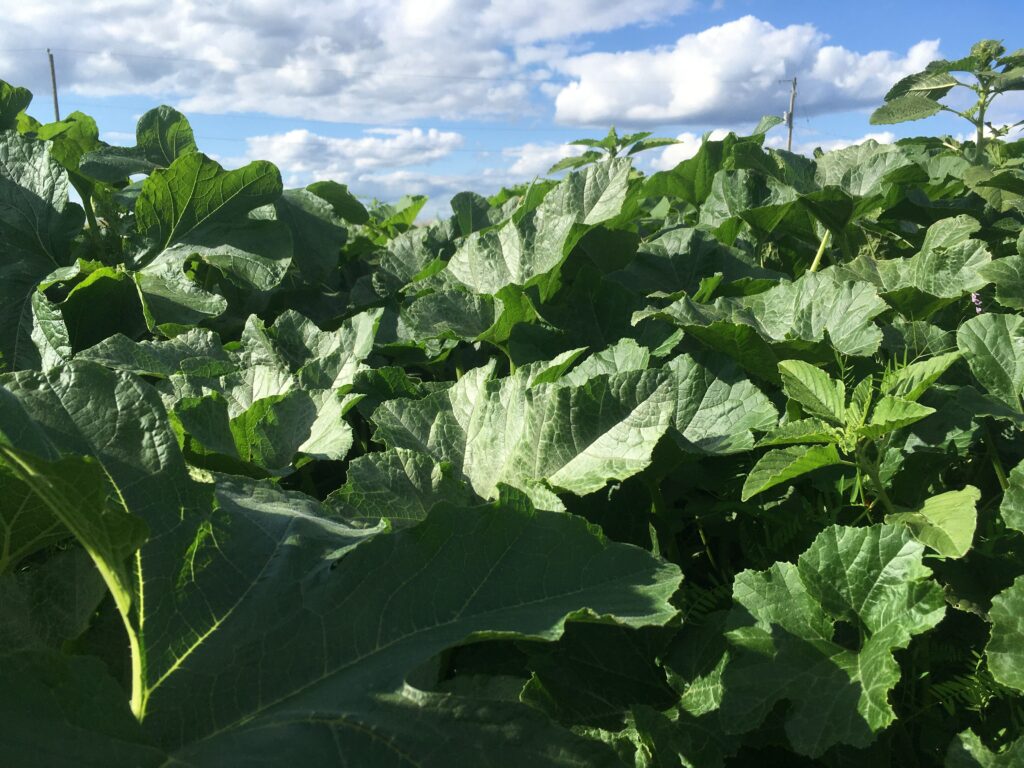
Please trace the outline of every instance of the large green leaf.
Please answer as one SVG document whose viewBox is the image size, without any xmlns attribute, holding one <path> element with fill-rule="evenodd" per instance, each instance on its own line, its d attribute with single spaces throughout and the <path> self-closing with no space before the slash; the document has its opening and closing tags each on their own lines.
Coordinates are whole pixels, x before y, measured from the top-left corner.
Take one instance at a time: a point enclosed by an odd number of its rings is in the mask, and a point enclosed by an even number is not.
<svg viewBox="0 0 1024 768">
<path fill-rule="evenodd" d="M 979 275 L 986 280 L 995 284 L 997 301 L 1004 306 L 1013 309 L 1024 310 L 1024 255 L 1015 255 L 990 262 L 979 270 Z"/>
<path fill-rule="evenodd" d="M 753 431 L 766 432 L 777 424 L 778 414 L 771 402 L 758 388 L 745 378 L 731 361 L 717 359 L 712 355 L 693 356 L 685 354 L 672 359 L 664 368 L 671 373 L 675 399 L 672 434 L 684 450 L 716 455 L 740 452 L 752 448 L 755 442 Z"/>
<path fill-rule="evenodd" d="M 372 415 L 377 427 L 375 438 L 392 447 L 425 452 L 437 461 L 449 461 L 481 497 L 494 498 L 501 482 L 524 490 L 540 508 L 562 509 L 554 488 L 582 495 L 636 474 L 649 464 L 653 448 L 672 422 L 673 380 L 655 371 L 634 371 L 613 375 L 598 375 L 579 385 L 558 382 L 533 384 L 544 373 L 536 365 L 520 368 L 513 377 L 492 379 L 493 365 L 469 372 L 449 389 L 419 400 L 399 400 L 383 403 Z M 558 357 L 553 363 L 564 365 L 576 355 Z"/>
<path fill-rule="evenodd" d="M 351 461 L 347 467 L 346 484 L 330 495 L 327 502 L 348 520 L 364 525 L 386 519 L 394 526 L 408 525 L 424 519 L 432 506 L 442 501 L 469 501 L 473 494 L 454 477 L 452 468 L 446 463 L 437 464 L 426 454 L 400 448 L 362 455 Z"/>
<path fill-rule="evenodd" d="M 308 280 L 330 284 L 333 272 L 338 266 L 341 248 L 346 242 L 348 235 L 341 219 L 331 203 L 307 189 L 293 189 L 284 191 L 272 206 L 263 207 L 253 212 L 252 217 L 275 219 L 289 227 L 294 245 L 294 263 Z"/>
<path fill-rule="evenodd" d="M 940 588 L 928 578 L 931 572 L 922 563 L 923 547 L 901 528 L 887 525 L 853 529 L 834 525 L 822 532 L 795 565 L 781 562 L 764 571 L 745 571 L 737 576 L 732 590 L 735 603 L 727 635 L 736 651 L 723 672 L 722 716 L 727 730 L 741 733 L 758 725 L 778 701 L 789 701 L 784 730 L 795 752 L 817 758 L 836 743 L 865 747 L 897 717 L 887 697 L 902 675 L 892 651 L 907 647 L 912 637 L 933 628 L 944 616 L 944 602 Z M 849 627 L 850 637 L 839 640 L 840 627 Z"/>
<path fill-rule="evenodd" d="M 675 613 L 667 602 L 678 583 L 678 570 L 659 563 L 642 550 L 601 541 L 578 519 L 503 503 L 489 507 L 461 508 L 441 504 L 419 527 L 369 541 L 332 566 L 326 540 L 319 546 L 287 547 L 280 552 L 273 571 L 281 578 L 253 588 L 231 615 L 229 631 L 219 631 L 171 681 L 153 727 L 167 740 L 178 743 L 204 738 L 192 751 L 212 755 L 232 743 L 250 750 L 266 750 L 272 742 L 288 748 L 279 734 L 306 730 L 309 712 L 333 712 L 333 725 L 320 721 L 341 743 L 357 751 L 362 743 L 356 725 L 379 705 L 369 695 L 399 689 L 404 676 L 440 651 L 472 635 L 511 633 L 550 640 L 560 636 L 566 616 L 585 607 L 635 626 L 663 623 Z M 224 672 L 225 659 L 234 666 L 245 659 L 277 658 L 287 652 L 293 663 L 260 665 L 251 683 Z M 215 713 L 181 707 L 175 703 L 199 695 L 224 703 Z M 384 716 L 377 728 L 403 739 L 401 708 Z M 555 541 L 560 543 L 561 561 L 539 572 L 534 565 Z M 306 644 L 298 657 L 287 651 L 297 642 Z M 338 747 L 331 738 L 321 748 L 334 754 Z M 305 586 L 293 577 L 304 575 Z"/>
<path fill-rule="evenodd" d="M 156 171 L 144 181 L 135 209 L 138 231 L 147 236 L 159 250 L 180 241 L 200 226 L 229 221 L 277 199 L 283 190 L 280 174 L 276 167 L 266 161 L 255 161 L 237 170 L 225 171 L 219 164 L 198 152 L 182 154 L 166 169 Z"/>
<path fill-rule="evenodd" d="M 298 453 L 322 459 L 343 459 L 352 445 L 352 432 L 343 417 L 359 398 L 347 393 L 372 348 L 381 312 L 373 310 L 349 318 L 336 331 L 326 332 L 295 311 L 284 312 L 269 328 L 253 316 L 245 326 L 240 342 L 228 353 L 220 351 L 217 363 L 203 370 L 208 353 L 204 346 L 196 350 L 197 364 L 179 373 L 170 373 L 170 366 L 181 363 L 177 358 L 155 361 L 168 380 L 162 389 L 180 439 L 191 462 L 210 468 L 259 474 L 287 474 L 291 463 Z M 127 361 L 137 373 L 147 373 L 144 345 L 140 344 Z M 109 355 L 92 352 L 92 359 L 109 360 Z"/>
<path fill-rule="evenodd" d="M 215 377 L 235 370 L 235 363 L 224 349 L 218 336 L 210 330 L 194 329 L 186 333 L 165 341 L 133 341 L 122 335 L 115 335 L 78 354 L 76 358 L 82 360 L 91 360 L 112 369 L 121 370 L 164 379 L 179 374 Z"/>
<path fill-rule="evenodd" d="M 86 175 L 104 182 L 118 182 L 136 174 L 149 174 L 158 169 L 168 167 L 180 156 L 197 151 L 193 131 L 186 117 L 171 107 L 162 105 L 143 114 L 136 125 L 136 147 L 102 147 L 86 154 L 81 160 L 81 170 Z"/>
<path fill-rule="evenodd" d="M 970 237 L 980 229 L 980 224 L 970 216 L 963 215 L 941 220 L 929 227 L 920 251 L 912 257 L 903 259 L 874 260 L 866 257 L 844 268 L 840 268 L 840 273 L 868 280 L 877 286 L 883 298 L 908 319 L 926 318 L 937 310 L 957 299 L 980 289 L 989 282 L 989 278 L 983 276 L 984 269 L 990 264 L 991 256 L 984 242 Z"/>
<path fill-rule="evenodd" d="M 1008 486 L 1005 491 L 1000 508 L 1000 512 L 1005 524 L 1009 527 L 1024 533 L 1024 460 L 1010 472 L 1008 479 Z"/>
<path fill-rule="evenodd" d="M 32 98 L 31 92 L 25 88 L 13 86 L 0 79 L 0 130 L 10 130 L 15 128 L 18 115 L 26 109 L 31 102 Z"/>
<path fill-rule="evenodd" d="M 817 159 L 816 178 L 821 187 L 835 186 L 856 200 L 856 210 L 861 213 L 869 211 L 878 204 L 879 197 L 885 193 L 889 182 L 915 165 L 913 160 L 900 146 L 893 144 L 879 144 L 873 139 L 860 144 L 830 152 Z"/>
<path fill-rule="evenodd" d="M 999 752 L 994 752 L 986 747 L 982 740 L 972 731 L 968 730 L 958 735 L 949 746 L 944 764 L 945 768 L 1014 768 L 1024 762 L 1024 737 L 1018 739 Z"/>
<path fill-rule="evenodd" d="M 671 230 L 642 245 L 636 255 L 625 268 L 610 275 L 611 279 L 642 295 L 660 291 L 670 293 L 684 290 L 691 294 L 698 290 L 701 280 L 714 273 L 722 273 L 723 281 L 728 282 L 742 278 L 769 278 L 777 276 L 759 266 L 740 250 L 723 245 L 710 235 L 699 229 L 682 228 Z"/>
<path fill-rule="evenodd" d="M 337 558 L 354 540 L 343 528 L 298 511 L 294 497 L 265 486 L 224 479 L 217 484 L 221 516 L 217 549 L 202 550 L 202 568 L 186 572 L 198 589 L 225 589 L 223 566 L 244 558 L 245 569 L 228 582 L 242 589 L 211 630 L 198 637 L 150 693 L 144 724 L 148 736 L 182 763 L 205 765 L 224 758 L 225 750 L 245 761 L 301 752 L 314 762 L 329 760 L 392 765 L 391 750 L 428 757 L 437 745 L 422 742 L 422 727 L 444 727 L 450 750 L 478 750 L 482 744 L 517 756 L 533 750 L 551 764 L 584 765 L 604 753 L 555 729 L 549 747 L 528 747 L 523 727 L 536 719 L 514 706 L 487 706 L 469 699 L 453 710 L 451 699 L 410 693 L 396 697 L 405 676 L 439 652 L 470 637 L 518 635 L 536 639 L 556 639 L 568 618 L 585 608 L 632 626 L 664 623 L 676 613 L 667 601 L 678 585 L 679 573 L 642 550 L 601 540 L 578 518 L 534 511 L 520 496 L 484 508 L 438 506 L 418 528 L 376 538 Z M 33 739 L 62 738 L 60 720 L 39 721 Z M 213 710 L 183 706 L 197 696 L 219 703 Z M 544 569 L 536 569 L 557 541 L 563 552 Z M 154 655 L 169 638 L 156 631 L 150 634 Z M 173 585 L 156 582 L 151 599 Z M 326 740 L 310 738 L 315 732 L 328 735 Z M 381 752 L 381 734 L 390 746 Z M 216 592 L 206 596 L 219 604 Z"/>
<path fill-rule="evenodd" d="M 978 381 L 987 391 L 1018 411 L 1024 411 L 1021 398 L 1024 393 L 1024 318 L 1017 315 L 999 315 L 986 313 L 970 319 L 957 330 L 957 345 Z"/>
<path fill-rule="evenodd" d="M 456 278 L 477 293 L 495 294 L 507 285 L 526 285 L 557 267 L 587 229 L 619 214 L 626 196 L 630 162 L 624 159 L 613 159 L 570 174 L 547 194 L 539 206 L 520 218 L 515 218 L 496 229 L 474 232 L 463 241 L 449 263 L 448 270 Z"/>
<path fill-rule="evenodd" d="M 161 253 L 158 260 L 167 270 L 183 271 L 190 260 L 194 257 L 222 271 L 231 281 L 248 290 L 267 291 L 279 285 L 292 261 L 293 251 L 292 238 L 287 227 L 279 222 L 242 220 L 228 225 L 208 226 L 192 232 Z"/>
<path fill-rule="evenodd" d="M 986 648 L 989 669 L 996 680 L 1002 684 L 1024 692 L 1024 577 L 1018 577 L 1015 582 L 993 598 L 989 616 L 992 622 L 991 636 Z"/>
<path fill-rule="evenodd" d="M 838 281 L 826 273 L 808 273 L 792 283 L 782 282 L 761 293 L 741 298 L 720 298 L 712 305 L 700 304 L 685 296 L 664 309 L 647 309 L 634 315 L 634 323 L 649 317 L 665 319 L 675 323 L 710 347 L 734 357 L 743 367 L 761 377 L 774 382 L 779 380 L 778 365 L 780 354 L 807 353 L 811 342 L 824 342 L 843 354 L 861 356 L 871 355 L 881 343 L 882 333 L 871 321 L 887 308 L 871 285 L 861 282 Z"/>
<path fill-rule="evenodd" d="M 94 563 L 84 549 L 72 547 L 30 567 L 22 567 L 16 573 L 0 574 L 0 601 L 5 606 L 0 618 L 0 645 L 6 653 L 47 649 L 58 650 L 82 636 L 88 629 L 108 590 Z"/>
<path fill-rule="evenodd" d="M 40 357 L 31 340 L 32 323 L 31 297 L 40 281 L 53 270 L 71 263 L 71 240 L 80 229 L 83 219 L 82 209 L 68 202 L 68 175 L 54 157 L 48 144 L 18 135 L 12 131 L 2 131 L 0 135 L 0 369 L 13 370 L 38 366 Z"/>
</svg>

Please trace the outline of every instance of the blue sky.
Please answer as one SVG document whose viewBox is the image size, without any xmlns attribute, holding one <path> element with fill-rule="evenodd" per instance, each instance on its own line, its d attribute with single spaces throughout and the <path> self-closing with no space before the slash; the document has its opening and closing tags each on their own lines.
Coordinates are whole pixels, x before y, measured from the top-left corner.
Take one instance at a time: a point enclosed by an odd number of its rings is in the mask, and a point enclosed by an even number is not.
<svg viewBox="0 0 1024 768">
<path fill-rule="evenodd" d="M 952 117 L 883 128 L 868 125 L 868 114 L 894 80 L 935 58 L 960 56 L 980 37 L 1004 37 L 1008 49 L 1024 47 L 1024 7 L 1022 2 L 731 0 L 567 0 L 546 3 L 493 0 L 335 0 L 287 4 L 274 0 L 226 0 L 217 4 L 195 0 L 52 0 L 46 3 L 6 3 L 0 37 L 0 78 L 31 88 L 37 96 L 32 111 L 40 119 L 52 118 L 45 47 L 55 51 L 62 113 L 78 109 L 94 116 L 108 142 L 132 144 L 137 115 L 159 103 L 171 103 L 189 115 L 201 149 L 231 167 L 260 157 L 278 162 L 288 184 L 298 186 L 319 178 L 336 178 L 362 196 L 392 199 L 406 192 L 431 194 L 433 211 L 443 210 L 452 192 L 467 188 L 486 193 L 544 172 L 574 138 L 603 135 L 609 123 L 682 139 L 679 146 L 641 156 L 643 170 L 669 167 L 694 150 L 703 131 L 744 130 L 765 113 L 781 113 L 787 106 L 787 77 L 799 77 L 794 148 L 805 152 L 849 144 L 869 136 L 883 141 L 920 133 L 964 133 Z M 1024 118 L 1024 99 L 1008 98 L 993 120 L 1011 122 Z M 768 138 L 776 146 L 785 140 L 779 127 Z"/>
</svg>

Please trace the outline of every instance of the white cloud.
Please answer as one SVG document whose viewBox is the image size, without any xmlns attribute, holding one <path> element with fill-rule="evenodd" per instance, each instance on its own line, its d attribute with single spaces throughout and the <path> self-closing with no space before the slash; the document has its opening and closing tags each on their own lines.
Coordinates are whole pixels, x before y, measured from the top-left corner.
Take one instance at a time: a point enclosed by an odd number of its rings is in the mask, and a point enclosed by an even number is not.
<svg viewBox="0 0 1024 768">
<path fill-rule="evenodd" d="M 515 159 L 507 171 L 510 176 L 519 180 L 524 181 L 534 177 L 546 175 L 550 167 L 561 159 L 572 156 L 577 156 L 583 153 L 585 147 L 568 144 L 544 144 L 528 143 L 520 146 L 506 148 L 502 151 L 502 155 Z"/>
<path fill-rule="evenodd" d="M 0 49 L 55 48 L 60 87 L 87 96 L 135 94 L 171 101 L 188 112 L 257 112 L 336 121 L 387 123 L 433 117 L 456 119 L 516 115 L 528 110 L 535 85 L 550 77 L 550 61 L 565 57 L 581 35 L 660 21 L 688 10 L 690 0 L 560 0 L 541 9 L 532 4 L 485 0 L 320 0 L 283 5 L 275 0 L 241 0 L 219 3 L 196 0 L 53 0 L 7 4 L 0 30 Z M 42 84 L 38 59 L 10 51 L 0 54 L 0 70 L 10 82 Z"/>
<path fill-rule="evenodd" d="M 441 159 L 462 145 L 463 137 L 460 133 L 417 128 L 376 128 L 365 131 L 363 136 L 358 138 L 339 138 L 319 135 L 304 129 L 293 130 L 282 134 L 251 137 L 247 139 L 247 155 L 251 158 L 267 159 L 295 174 L 307 174 L 315 179 L 333 178 L 343 182 L 375 169 L 420 165 Z"/>
<path fill-rule="evenodd" d="M 437 173 L 427 167 L 461 148 L 464 138 L 460 133 L 416 128 L 376 128 L 365 130 L 360 137 L 342 138 L 320 135 L 307 130 L 294 130 L 280 134 L 248 137 L 245 156 L 227 160 L 226 165 L 236 167 L 255 159 L 270 160 L 281 168 L 286 187 L 300 187 L 317 180 L 331 179 L 347 184 L 361 197 L 393 201 L 407 194 L 424 194 L 432 197 L 425 214 L 429 217 L 447 210 L 448 200 L 454 193 L 469 188 L 479 188 L 482 180 L 468 175 Z"/>
<path fill-rule="evenodd" d="M 887 51 L 874 51 L 863 54 L 825 44 L 828 36 L 809 23 L 780 28 L 751 16 L 746 17 L 680 38 L 674 46 L 616 53 L 593 53 L 567 58 L 558 67 L 573 79 L 556 97 L 556 119 L 570 123 L 604 124 L 617 120 L 635 124 L 675 122 L 731 124 L 769 114 L 781 114 L 787 106 L 789 84 L 779 81 L 798 76 L 797 114 L 818 114 L 876 105 L 893 82 L 940 57 L 937 41 L 919 41 L 902 57 Z"/>
</svg>

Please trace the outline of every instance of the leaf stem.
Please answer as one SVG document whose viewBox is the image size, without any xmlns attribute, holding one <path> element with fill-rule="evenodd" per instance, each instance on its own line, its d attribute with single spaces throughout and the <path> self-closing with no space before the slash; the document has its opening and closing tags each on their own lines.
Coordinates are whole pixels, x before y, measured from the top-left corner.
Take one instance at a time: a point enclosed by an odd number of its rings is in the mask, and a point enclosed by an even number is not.
<svg viewBox="0 0 1024 768">
<path fill-rule="evenodd" d="M 817 251 L 809 270 L 811 272 L 816 272 L 821 262 L 825 249 L 826 249 L 831 237 L 831 230 L 826 229 L 824 234 L 821 240 Z"/>
</svg>

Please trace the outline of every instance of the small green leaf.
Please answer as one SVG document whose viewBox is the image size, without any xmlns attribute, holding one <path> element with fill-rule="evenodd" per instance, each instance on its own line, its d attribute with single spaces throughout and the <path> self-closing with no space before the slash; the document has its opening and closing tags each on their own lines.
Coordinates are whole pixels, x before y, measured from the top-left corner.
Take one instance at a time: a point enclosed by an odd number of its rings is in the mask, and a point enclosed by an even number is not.
<svg viewBox="0 0 1024 768">
<path fill-rule="evenodd" d="M 799 360 L 786 360 L 779 363 L 779 370 L 782 380 L 783 388 L 789 398 L 801 404 L 808 413 L 838 425 L 843 424 L 845 419 L 845 387 L 842 381 L 837 381 L 828 376 L 821 368 Z"/>
<path fill-rule="evenodd" d="M 841 460 L 835 445 L 796 446 L 768 451 L 759 459 L 748 475 L 742 489 L 741 500 L 746 501 L 755 495 L 786 481 L 822 467 L 838 464 Z"/>
<path fill-rule="evenodd" d="M 331 204 L 336 214 L 347 221 L 356 224 L 365 224 L 369 219 L 369 214 L 361 202 L 349 191 L 347 186 L 333 181 L 319 181 L 309 185 L 306 189 Z"/>
<path fill-rule="evenodd" d="M 757 442 L 757 447 L 811 443 L 828 443 L 837 442 L 838 430 L 820 419 L 808 418 L 785 423 L 770 432 Z"/>
<path fill-rule="evenodd" d="M 922 119 L 933 115 L 940 111 L 941 105 L 933 99 L 919 93 L 908 93 L 908 94 L 896 97 L 874 111 L 871 116 L 869 122 L 873 125 L 893 124 Z"/>
<path fill-rule="evenodd" d="M 877 438 L 887 433 L 916 422 L 925 417 L 935 412 L 933 408 L 889 395 L 883 395 L 876 404 L 867 423 L 858 429 L 858 434 L 871 438 Z"/>
<path fill-rule="evenodd" d="M 896 98 L 908 94 L 917 94 L 925 96 L 932 100 L 936 100 L 946 95 L 957 83 L 956 79 L 944 71 L 926 71 L 909 75 L 896 83 L 885 96 L 885 101 L 890 102 Z"/>
<path fill-rule="evenodd" d="M 887 515 L 885 522 L 890 523 L 903 523 L 909 528 L 917 540 L 930 547 L 944 557 L 955 558 L 963 557 L 969 550 L 973 541 L 977 520 L 976 506 L 981 494 L 979 490 L 971 485 L 961 490 L 950 491 L 928 498 L 918 510 Z"/>
<path fill-rule="evenodd" d="M 276 200 L 282 192 L 281 174 L 273 164 L 263 161 L 255 161 L 237 170 L 225 171 L 218 163 L 199 153 L 188 153 L 179 157 L 166 169 L 156 171 L 143 182 L 142 191 L 135 205 L 137 228 L 161 249 L 181 240 L 196 228 L 217 220 L 224 221 Z"/>
<path fill-rule="evenodd" d="M 922 360 L 885 373 L 882 378 L 881 391 L 883 395 L 890 395 L 909 401 L 917 401 L 939 377 L 962 356 L 959 352 L 951 352 Z"/>
</svg>

